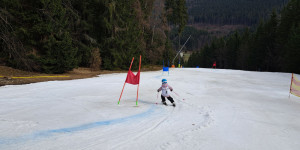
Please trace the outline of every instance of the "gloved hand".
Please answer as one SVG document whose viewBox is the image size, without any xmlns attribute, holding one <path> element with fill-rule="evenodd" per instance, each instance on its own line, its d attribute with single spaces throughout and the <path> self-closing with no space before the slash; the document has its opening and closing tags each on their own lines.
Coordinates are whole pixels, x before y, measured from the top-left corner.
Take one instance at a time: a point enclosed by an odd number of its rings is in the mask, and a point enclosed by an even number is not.
<svg viewBox="0 0 300 150">
<path fill-rule="evenodd" d="M 159 90 L 156 91 L 159 92 Z"/>
<path fill-rule="evenodd" d="M 170 91 L 172 92 L 174 90 L 171 89 Z"/>
</svg>

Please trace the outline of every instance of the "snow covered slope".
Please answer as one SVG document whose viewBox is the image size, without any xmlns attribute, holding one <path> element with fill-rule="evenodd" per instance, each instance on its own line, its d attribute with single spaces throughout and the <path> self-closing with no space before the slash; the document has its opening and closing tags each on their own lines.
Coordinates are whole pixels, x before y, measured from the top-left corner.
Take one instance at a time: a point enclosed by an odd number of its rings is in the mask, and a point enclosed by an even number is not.
<svg viewBox="0 0 300 150">
<path fill-rule="evenodd" d="M 120 106 L 117 103 L 127 74 L 110 74 L 88 79 L 65 81 L 55 81 L 23 85 L 5 86 L 0 88 L 0 150 L 26 149 L 30 150 L 51 149 L 73 149 L 120 149 L 130 150 L 134 149 L 161 150 L 205 149 L 210 150 L 239 150 L 243 149 L 258 150 L 264 150 L 268 149 L 277 150 L 287 149 L 292 150 L 298 150 L 300 146 L 300 98 L 291 95 L 291 99 L 288 99 L 291 74 L 283 73 L 252 72 L 228 70 L 193 69 L 186 68 L 182 69 L 170 69 L 170 75 L 162 75 L 161 71 L 141 73 L 141 79 L 138 108 L 135 104 L 137 86 L 126 84 Z M 162 78 L 166 78 L 177 94 L 172 93 L 178 107 L 162 106 L 156 91 L 160 86 Z"/>
</svg>

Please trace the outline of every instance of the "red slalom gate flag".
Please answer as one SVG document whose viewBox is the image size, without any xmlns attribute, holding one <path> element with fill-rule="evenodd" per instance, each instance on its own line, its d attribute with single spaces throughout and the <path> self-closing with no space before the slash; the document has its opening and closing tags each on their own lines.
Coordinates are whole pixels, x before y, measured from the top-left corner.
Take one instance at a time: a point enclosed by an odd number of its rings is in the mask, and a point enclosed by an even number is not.
<svg viewBox="0 0 300 150">
<path fill-rule="evenodd" d="M 135 85 L 139 84 L 140 76 L 140 69 L 136 75 L 134 75 L 134 73 L 130 70 L 129 69 L 127 76 L 126 81 L 124 82 Z"/>
<path fill-rule="evenodd" d="M 212 68 L 214 68 L 215 67 L 216 69 L 216 61 L 214 61 Z"/>
<path fill-rule="evenodd" d="M 134 85 L 138 85 L 137 90 L 137 94 L 136 105 L 138 105 L 138 97 L 139 87 L 140 75 L 141 61 L 141 57 L 140 55 L 139 69 L 137 74 L 135 76 L 134 74 L 131 70 L 132 64 L 134 60 L 134 56 L 132 59 L 132 61 L 129 69 L 127 75 L 125 82 L 123 86 L 123 88 L 119 99 L 118 104 L 120 104 L 120 102 L 124 88 L 126 83 L 132 84 Z"/>
</svg>

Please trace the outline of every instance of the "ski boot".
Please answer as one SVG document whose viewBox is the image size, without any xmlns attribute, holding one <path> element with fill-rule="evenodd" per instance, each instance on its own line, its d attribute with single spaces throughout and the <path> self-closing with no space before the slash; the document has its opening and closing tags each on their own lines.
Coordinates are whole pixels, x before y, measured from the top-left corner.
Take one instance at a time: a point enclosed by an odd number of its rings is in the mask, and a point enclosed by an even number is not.
<svg viewBox="0 0 300 150">
<path fill-rule="evenodd" d="M 174 101 L 172 104 L 173 107 L 176 107 L 176 105 Z"/>
<path fill-rule="evenodd" d="M 166 102 L 162 102 L 162 104 L 167 106 L 167 103 Z"/>
</svg>

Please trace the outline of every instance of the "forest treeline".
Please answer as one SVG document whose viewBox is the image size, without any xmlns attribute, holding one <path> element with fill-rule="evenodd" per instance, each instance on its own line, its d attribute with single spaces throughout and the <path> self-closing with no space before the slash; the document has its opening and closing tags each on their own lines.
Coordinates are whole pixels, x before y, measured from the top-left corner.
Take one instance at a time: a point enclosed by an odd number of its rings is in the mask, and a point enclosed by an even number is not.
<svg viewBox="0 0 300 150">
<path fill-rule="evenodd" d="M 170 61 L 174 58 L 176 52 L 190 35 L 192 35 L 184 50 L 194 50 L 204 46 L 202 50 L 192 55 L 188 65 L 193 66 L 210 67 L 213 61 L 217 61 L 218 67 L 223 68 L 253 70 L 300 72 L 295 69 L 299 59 L 299 20 L 299 0 L 292 0 L 280 12 L 276 9 L 288 0 L 278 0 L 254 1 L 249 1 L 251 10 L 258 12 L 259 16 L 252 15 L 246 11 L 250 18 L 244 17 L 240 9 L 249 9 L 241 7 L 240 2 L 236 0 L 220 0 L 205 1 L 208 5 L 200 5 L 206 8 L 196 10 L 206 10 L 205 14 L 208 18 L 226 23 L 234 22 L 241 23 L 239 20 L 226 22 L 221 21 L 224 19 L 209 15 L 211 11 L 223 12 L 219 10 L 232 10 L 222 14 L 242 15 L 247 24 L 252 24 L 251 18 L 257 19 L 263 18 L 261 14 L 275 4 L 277 5 L 267 21 L 261 22 L 255 32 L 247 30 L 242 32 L 238 31 L 233 34 L 223 38 L 213 38 L 208 31 L 196 29 L 192 27 L 185 27 L 189 17 L 187 13 L 193 11 L 191 6 L 195 7 L 203 1 L 197 0 L 173 0 L 67 0 L 0 0 L 0 63 L 19 69 L 49 73 L 62 73 L 77 67 L 89 67 L 93 69 L 128 69 L 132 57 L 142 56 L 143 65 L 150 65 L 161 64 L 163 60 Z M 133 63 L 133 69 L 137 68 L 139 63 Z M 198 11 L 197 15 L 204 15 Z"/>
<path fill-rule="evenodd" d="M 190 26 L 186 26 L 180 36 L 180 41 L 178 38 L 178 29 L 176 28 L 172 29 L 170 33 L 170 39 L 173 43 L 173 45 L 174 49 L 178 50 L 186 41 L 189 37 L 191 35 L 190 39 L 189 40 L 183 48 L 183 51 L 193 51 L 200 50 L 201 47 L 203 47 L 212 40 L 212 33 L 205 30 L 198 30 L 195 28 Z M 180 43 L 180 44 L 177 43 L 181 42 Z"/>
<path fill-rule="evenodd" d="M 207 24 L 228 25 L 232 25 L 241 24 L 250 26 L 255 25 L 259 23 L 260 19 L 267 19 L 268 15 L 272 12 L 272 9 L 280 10 L 289 0 L 187 0 L 187 4 L 189 17 L 189 24 L 202 23 Z"/>
<path fill-rule="evenodd" d="M 279 13 L 285 4 L 287 4 L 288 0 L 263 0 L 265 1 L 257 0 L 208 0 L 187 0 L 187 3 L 189 19 L 186 27 L 182 33 L 181 40 L 179 40 L 177 36 L 173 34 L 170 38 L 173 43 L 178 50 L 178 41 L 182 45 L 189 36 L 192 35 L 191 40 L 187 43 L 187 47 L 185 47 L 188 51 L 192 51 L 199 50 L 204 47 L 204 45 L 211 42 L 214 36 L 221 37 L 228 34 L 233 31 L 242 29 L 248 27 L 252 30 L 258 25 L 260 20 L 267 20 L 272 12 L 272 8 Z M 171 32 L 174 33 L 177 31 L 173 29 Z"/>
<path fill-rule="evenodd" d="M 254 32 L 249 31 L 249 29 L 246 29 L 242 32 L 236 32 L 226 37 L 220 38 L 216 38 L 202 49 L 192 54 L 187 64 L 185 65 L 192 67 L 200 66 L 201 67 L 211 68 L 214 61 L 217 61 L 217 68 L 234 69 L 238 69 L 256 71 L 289 72 L 300 73 L 300 66 L 299 68 L 300 60 L 300 0 L 290 0 L 287 5 L 286 4 L 279 15 L 274 9 L 268 20 L 261 22 Z"/>
<path fill-rule="evenodd" d="M 89 67 L 93 69 L 128 69 L 132 57 L 142 56 L 143 65 L 156 64 L 161 63 L 163 59 L 171 59 L 174 55 L 169 35 L 171 28 L 178 28 L 178 33 L 181 33 L 188 19 L 185 0 L 83 0 L 0 0 L 0 63 L 21 69 L 49 73 L 60 73 L 65 72 L 77 67 Z M 137 68 L 138 62 L 132 67 Z M 153 7 L 157 2 L 159 7 Z"/>
</svg>

